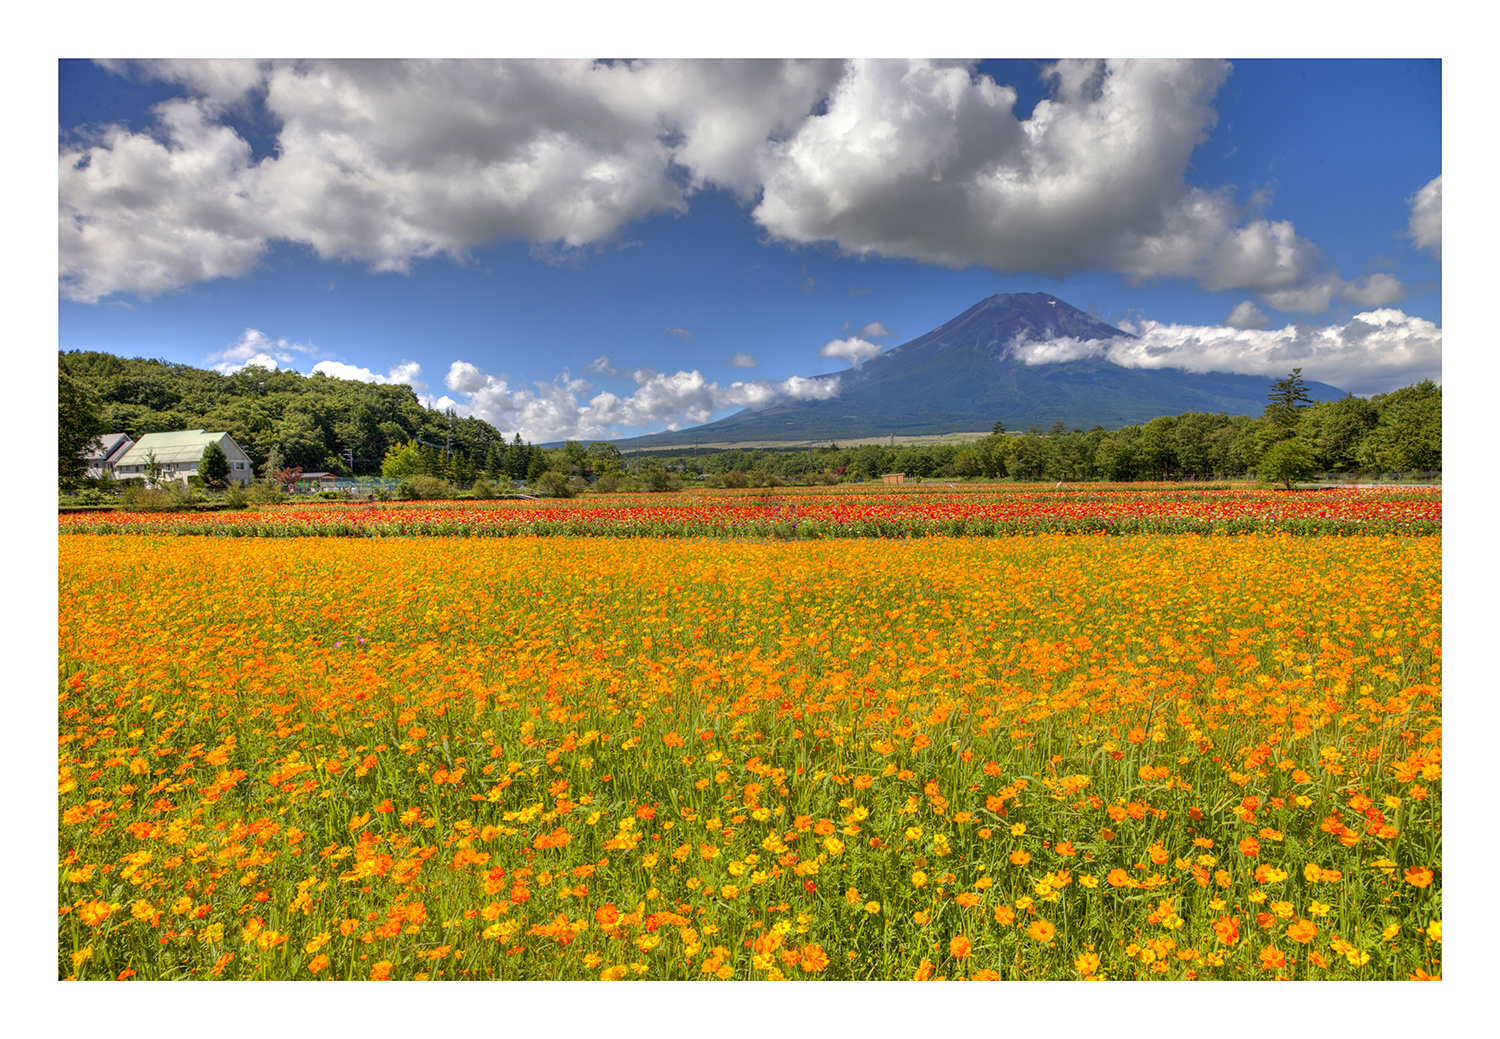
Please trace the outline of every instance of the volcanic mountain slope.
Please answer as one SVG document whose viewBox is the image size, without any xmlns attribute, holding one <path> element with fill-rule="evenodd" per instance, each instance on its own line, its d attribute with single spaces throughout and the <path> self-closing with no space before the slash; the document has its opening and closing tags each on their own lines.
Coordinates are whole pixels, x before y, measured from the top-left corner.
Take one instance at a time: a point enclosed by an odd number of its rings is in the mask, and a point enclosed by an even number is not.
<svg viewBox="0 0 1500 1039">
<path fill-rule="evenodd" d="M 1123 367 L 1099 358 L 1029 366 L 1014 355 L 1016 341 L 1040 342 L 1067 337 L 1082 339 L 1130 338 L 1127 334 L 1044 292 L 992 295 L 931 332 L 882 353 L 853 369 L 815 377 L 839 380 L 839 395 L 825 400 L 781 400 L 691 429 L 639 438 L 620 444 L 648 449 L 694 442 L 804 441 L 988 431 L 998 419 L 1008 430 L 1047 429 L 1060 420 L 1067 428 L 1118 427 L 1191 411 L 1259 415 L 1265 406 L 1272 379 L 1262 376 Z M 1345 392 L 1321 383 L 1306 383 L 1312 400 L 1339 399 Z"/>
</svg>

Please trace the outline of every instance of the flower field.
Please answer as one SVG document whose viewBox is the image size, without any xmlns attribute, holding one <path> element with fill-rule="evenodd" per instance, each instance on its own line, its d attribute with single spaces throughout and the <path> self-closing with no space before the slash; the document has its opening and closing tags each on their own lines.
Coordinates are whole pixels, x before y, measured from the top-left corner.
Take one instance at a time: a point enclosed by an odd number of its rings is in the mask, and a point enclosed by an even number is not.
<svg viewBox="0 0 1500 1039">
<path fill-rule="evenodd" d="M 1183 484 L 978 490 L 931 484 L 897 490 L 787 488 L 674 495 L 617 495 L 541 501 L 288 504 L 238 512 L 200 513 L 77 513 L 59 517 L 60 530 L 69 533 L 173 534 L 242 537 L 348 536 L 352 537 L 447 536 L 771 537 L 778 538 L 977 536 L 1047 533 L 1146 534 L 1279 532 L 1293 534 L 1435 534 L 1441 531 L 1441 491 L 1432 489 L 1356 488 L 1282 492 L 1219 486 L 1199 488 Z"/>
<path fill-rule="evenodd" d="M 1160 492 L 921 496 L 902 535 L 944 533 L 943 523 L 1030 522 L 1030 537 L 803 540 L 904 518 L 886 496 L 744 493 L 662 508 L 652 500 L 310 509 L 201 517 L 60 518 L 58 977 L 164 979 L 910 979 L 1405 979 L 1442 974 L 1441 538 L 1368 536 L 1441 523 L 1437 492 Z M 1258 524 L 1252 537 L 1080 537 L 1050 532 L 1038 515 L 1064 522 Z M 546 522 L 597 537 L 398 537 L 407 532 L 535 533 Z M 746 536 L 796 523 L 795 541 L 693 536 L 716 522 Z M 1279 523 L 1334 524 L 1340 538 L 1277 534 Z M 279 537 L 166 537 L 142 532 L 283 534 Z M 676 537 L 614 537 L 631 523 Z"/>
</svg>

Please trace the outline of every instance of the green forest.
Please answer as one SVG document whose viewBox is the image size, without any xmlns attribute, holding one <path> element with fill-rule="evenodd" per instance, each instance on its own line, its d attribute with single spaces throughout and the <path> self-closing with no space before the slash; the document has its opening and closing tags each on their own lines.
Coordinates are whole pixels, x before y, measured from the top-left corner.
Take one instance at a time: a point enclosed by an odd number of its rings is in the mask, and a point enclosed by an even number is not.
<svg viewBox="0 0 1500 1039">
<path fill-rule="evenodd" d="M 67 462 L 90 437 L 120 431 L 137 439 L 146 433 L 185 429 L 226 430 L 249 455 L 262 476 L 282 467 L 350 476 L 435 476 L 465 487 L 479 478 L 535 482 L 548 471 L 591 480 L 601 474 L 645 467 L 718 483 L 851 481 L 902 471 L 908 478 L 1119 481 L 1238 477 L 1264 470 L 1269 452 L 1294 458 L 1296 471 L 1333 473 L 1441 471 L 1442 388 L 1428 381 L 1369 398 L 1353 397 L 1313 404 L 1301 392 L 1300 372 L 1275 382 L 1262 416 L 1187 413 L 1111 430 L 1054 427 L 1009 432 L 998 415 L 991 435 L 971 444 L 826 446 L 800 449 L 632 452 L 624 457 L 608 442 L 539 448 L 479 420 L 423 407 L 412 388 L 249 367 L 228 375 L 169 362 L 76 351 L 59 354 L 59 478 L 68 483 Z"/>
<path fill-rule="evenodd" d="M 275 449 L 283 466 L 345 475 L 378 475 L 388 450 L 407 443 L 427 444 L 445 455 L 484 460 L 492 448 L 506 445 L 502 434 L 485 421 L 457 416 L 424 407 L 410 386 L 377 384 L 250 366 L 228 375 L 161 360 L 123 359 L 107 353 L 74 351 L 59 354 L 60 425 L 67 425 L 61 406 L 65 396 L 75 398 L 75 411 L 92 411 L 97 418 L 96 432 L 124 432 L 136 440 L 146 433 L 193 429 L 228 432 L 262 472 Z"/>
</svg>

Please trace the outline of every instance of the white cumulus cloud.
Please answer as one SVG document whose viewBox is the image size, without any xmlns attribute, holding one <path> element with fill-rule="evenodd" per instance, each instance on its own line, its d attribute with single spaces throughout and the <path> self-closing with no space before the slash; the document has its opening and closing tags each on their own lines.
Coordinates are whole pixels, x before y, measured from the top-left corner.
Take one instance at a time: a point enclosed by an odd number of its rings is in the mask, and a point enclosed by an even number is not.
<svg viewBox="0 0 1500 1039">
<path fill-rule="evenodd" d="M 732 367 L 743 368 L 754 368 L 758 366 L 758 360 L 752 355 L 741 352 L 733 355 L 730 362 Z"/>
<path fill-rule="evenodd" d="M 1226 319 L 1225 324 L 1231 328 L 1242 329 L 1263 329 L 1269 325 L 1270 321 L 1266 314 L 1257 307 L 1249 300 L 1245 300 L 1234 307 Z"/>
<path fill-rule="evenodd" d="M 1441 175 L 1422 187 L 1410 201 L 1411 209 L 1408 232 L 1416 247 L 1430 251 L 1441 263 L 1442 241 L 1442 179 Z"/>
<path fill-rule="evenodd" d="M 1321 326 L 1289 324 L 1280 329 L 1177 325 L 1145 320 L 1129 326 L 1137 337 L 1087 341 L 1070 338 L 1015 345 L 1015 355 L 1026 364 L 1042 364 L 1096 357 L 1130 368 L 1179 368 L 1196 372 L 1226 372 L 1280 377 L 1295 367 L 1302 367 L 1304 377 L 1359 394 L 1384 392 L 1428 378 L 1442 381 L 1442 330 L 1433 323 L 1395 309 L 1381 308 L 1356 314 L 1347 323 Z"/>
<path fill-rule="evenodd" d="M 257 329 L 247 328 L 238 341 L 208 356 L 207 361 L 213 369 L 225 374 L 230 374 L 252 365 L 274 370 L 294 362 L 297 354 L 309 354 L 315 352 L 314 346 L 292 342 L 285 337 L 273 340 Z"/>
<path fill-rule="evenodd" d="M 387 374 L 382 375 L 367 368 L 332 360 L 321 360 L 312 367 L 313 374 L 320 372 L 331 377 L 377 384 L 407 384 L 420 395 L 426 392 L 428 385 L 420 379 L 421 367 L 416 361 L 403 360 L 388 370 Z"/>
<path fill-rule="evenodd" d="M 863 361 L 879 354 L 883 348 L 878 344 L 872 343 L 858 336 L 830 341 L 818 349 L 821 357 L 842 359 L 857 365 Z"/>
<path fill-rule="evenodd" d="M 1211 101 L 1231 69 L 1222 61 L 1148 61 L 1094 62 L 1069 60 L 1049 68 L 1052 93 L 1023 121 L 1013 114 L 1016 92 L 960 65 L 888 61 L 852 62 L 822 114 L 805 119 L 796 133 L 773 148 L 765 166 L 765 193 L 754 215 L 774 236 L 792 242 L 833 241 L 847 252 L 910 258 L 957 268 L 982 265 L 1001 272 L 1034 272 L 1060 276 L 1084 269 L 1106 269 L 1140 277 L 1191 276 L 1207 289 L 1269 289 L 1296 285 L 1317 270 L 1321 255 L 1288 223 L 1253 216 L 1233 204 L 1227 192 L 1189 187 L 1184 178 L 1189 157 L 1217 120 Z"/>
</svg>

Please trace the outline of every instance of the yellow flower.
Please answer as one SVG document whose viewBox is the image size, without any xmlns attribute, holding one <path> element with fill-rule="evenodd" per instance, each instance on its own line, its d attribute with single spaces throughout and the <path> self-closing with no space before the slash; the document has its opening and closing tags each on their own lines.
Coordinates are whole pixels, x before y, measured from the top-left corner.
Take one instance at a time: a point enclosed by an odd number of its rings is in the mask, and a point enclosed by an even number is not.
<svg viewBox="0 0 1500 1039">
<path fill-rule="evenodd" d="M 914 887 L 919 888 L 923 887 L 926 883 L 928 878 L 925 872 L 918 870 L 911 875 L 911 882 Z"/>
<path fill-rule="evenodd" d="M 872 900 L 866 903 L 864 907 L 866 912 L 871 915 L 879 914 L 881 910 L 881 904 L 877 901 Z"/>
</svg>

